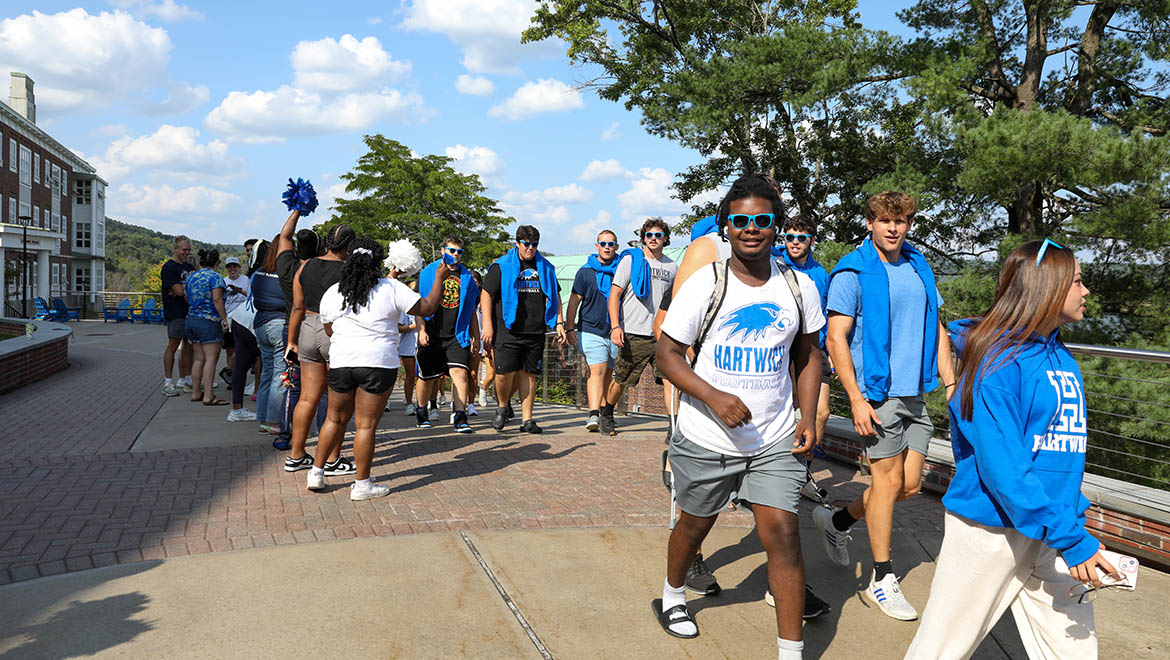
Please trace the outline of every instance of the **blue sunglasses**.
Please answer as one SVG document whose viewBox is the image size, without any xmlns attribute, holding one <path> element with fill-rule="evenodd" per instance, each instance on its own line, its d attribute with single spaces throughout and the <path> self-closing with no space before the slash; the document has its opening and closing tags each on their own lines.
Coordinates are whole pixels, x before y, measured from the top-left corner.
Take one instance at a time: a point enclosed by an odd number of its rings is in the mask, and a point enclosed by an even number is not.
<svg viewBox="0 0 1170 660">
<path fill-rule="evenodd" d="M 754 224 L 756 228 L 762 230 L 770 228 L 774 224 L 775 213 L 762 213 L 753 215 L 743 214 L 734 214 L 728 216 L 728 222 L 735 228 L 739 230 L 746 229 L 749 224 Z"/>
<path fill-rule="evenodd" d="M 1045 238 L 1043 243 L 1037 254 L 1036 265 L 1038 268 L 1047 250 L 1050 245 L 1060 249 L 1066 249 L 1049 238 Z"/>
</svg>

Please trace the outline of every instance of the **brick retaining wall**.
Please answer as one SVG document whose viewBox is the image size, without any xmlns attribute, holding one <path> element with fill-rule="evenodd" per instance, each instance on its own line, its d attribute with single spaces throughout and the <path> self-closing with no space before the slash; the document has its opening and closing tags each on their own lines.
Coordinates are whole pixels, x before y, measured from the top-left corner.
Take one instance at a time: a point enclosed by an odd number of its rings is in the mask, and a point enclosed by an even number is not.
<svg viewBox="0 0 1170 660">
<path fill-rule="evenodd" d="M 19 335 L 18 337 L 0 342 L 0 346 L 9 349 L 0 354 L 0 394 L 4 394 L 68 368 L 68 346 L 69 334 L 62 334 L 58 337 L 47 338 L 34 336 L 34 340 L 25 339 L 25 323 L 0 320 L 0 332 Z M 17 341 L 28 345 L 14 349 L 13 346 L 20 346 Z M 35 322 L 40 326 L 45 322 Z"/>
</svg>

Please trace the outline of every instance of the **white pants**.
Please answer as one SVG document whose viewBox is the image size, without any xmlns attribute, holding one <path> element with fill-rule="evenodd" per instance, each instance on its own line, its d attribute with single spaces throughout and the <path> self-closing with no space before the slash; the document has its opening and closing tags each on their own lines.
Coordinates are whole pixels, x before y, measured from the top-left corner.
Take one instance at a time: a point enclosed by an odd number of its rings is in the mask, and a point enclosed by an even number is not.
<svg viewBox="0 0 1170 660">
<path fill-rule="evenodd" d="M 906 655 L 905 659 L 944 660 L 969 658 L 1010 605 L 1027 656 L 1033 660 L 1095 660 L 1098 656 L 1092 602 L 1078 603 L 1078 598 L 1069 596 L 1069 589 L 1080 583 L 1069 574 L 1067 565 L 1055 550 L 1012 529 L 985 526 L 948 512 L 945 517 L 945 533 L 932 583 L 930 596 L 917 633 Z"/>
</svg>

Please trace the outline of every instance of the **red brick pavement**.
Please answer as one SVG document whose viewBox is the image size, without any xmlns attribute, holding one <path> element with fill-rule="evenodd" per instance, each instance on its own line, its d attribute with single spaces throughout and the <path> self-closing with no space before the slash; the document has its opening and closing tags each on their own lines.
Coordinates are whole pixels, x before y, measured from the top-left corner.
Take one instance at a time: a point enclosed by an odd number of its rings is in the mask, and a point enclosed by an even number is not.
<svg viewBox="0 0 1170 660">
<path fill-rule="evenodd" d="M 394 490 L 389 497 L 360 503 L 348 500 L 350 477 L 330 478 L 328 492 L 316 495 L 304 489 L 305 472 L 285 473 L 281 466 L 284 452 L 274 452 L 266 442 L 219 449 L 181 449 L 131 453 L 126 450 L 162 403 L 158 391 L 158 357 L 79 343 L 70 353 L 80 366 L 4 398 L 0 421 L 6 429 L 0 483 L 0 584 L 100 566 L 235 549 L 362 537 L 459 530 L 615 526 L 665 526 L 668 500 L 659 476 L 663 419 L 619 418 L 620 435 L 612 439 L 583 431 L 583 413 L 565 408 L 541 408 L 536 416 L 547 429 L 540 437 L 518 433 L 513 425 L 498 435 L 488 427 L 485 415 L 473 420 L 478 432 L 464 435 L 405 427 L 408 417 L 387 413 L 378 439 L 372 475 Z M 940 530 L 942 514 L 937 496 L 925 495 L 899 505 L 894 526 L 911 530 Z M 816 474 L 839 500 L 851 498 L 867 483 L 851 467 L 820 460 Z M 751 517 L 742 511 L 721 516 L 720 525 L 751 526 Z M 802 515 L 802 525 L 812 530 L 811 519 Z"/>
</svg>

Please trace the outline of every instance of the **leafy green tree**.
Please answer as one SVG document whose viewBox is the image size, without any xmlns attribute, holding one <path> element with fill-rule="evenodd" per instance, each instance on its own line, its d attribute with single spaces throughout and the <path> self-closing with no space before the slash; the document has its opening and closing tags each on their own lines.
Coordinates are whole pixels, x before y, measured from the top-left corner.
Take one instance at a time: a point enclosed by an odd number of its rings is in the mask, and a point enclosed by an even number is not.
<svg viewBox="0 0 1170 660">
<path fill-rule="evenodd" d="M 415 156 L 407 146 L 379 134 L 365 136 L 364 141 L 369 151 L 360 157 L 354 170 L 340 177 L 346 182 L 346 192 L 353 197 L 335 200 L 334 216 L 320 227 L 323 232 L 336 223 L 348 223 L 358 234 L 386 242 L 405 238 L 417 245 L 427 261 L 438 258 L 442 239 L 448 235 L 460 236 L 465 242 L 465 261 L 471 268 L 484 268 L 508 247 L 496 239 L 501 229 L 515 220 L 503 214 L 496 202 L 483 194 L 486 190 L 478 176 L 461 174 L 450 166 L 451 158 L 435 155 Z"/>
</svg>

